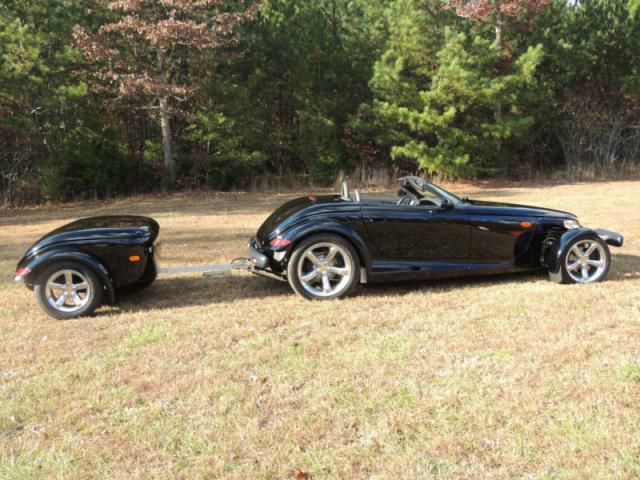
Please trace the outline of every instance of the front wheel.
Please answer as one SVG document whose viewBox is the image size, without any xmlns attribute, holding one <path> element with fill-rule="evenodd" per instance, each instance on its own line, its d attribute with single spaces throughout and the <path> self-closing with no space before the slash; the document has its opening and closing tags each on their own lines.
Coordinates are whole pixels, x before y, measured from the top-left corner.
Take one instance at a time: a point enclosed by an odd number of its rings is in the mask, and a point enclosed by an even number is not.
<svg viewBox="0 0 640 480">
<path fill-rule="evenodd" d="M 61 320 L 90 315 L 102 304 L 104 286 L 93 270 L 79 263 L 73 262 L 61 262 L 52 265 L 41 271 L 36 280 L 34 292 L 40 306 L 48 315 Z"/>
<path fill-rule="evenodd" d="M 591 235 L 577 237 L 567 248 L 561 259 L 561 279 L 562 283 L 575 284 L 583 284 L 599 282 L 605 279 L 608 273 L 611 261 L 611 257 L 609 249 L 605 242 L 599 238 Z"/>
<path fill-rule="evenodd" d="M 291 286 L 296 292 L 307 299 L 318 300 L 326 300 L 342 298 L 352 292 L 359 282 L 360 272 L 359 258 L 352 245 L 341 237 L 327 234 L 328 235 L 315 235 L 303 241 L 294 251 L 288 264 L 287 275 Z"/>
</svg>

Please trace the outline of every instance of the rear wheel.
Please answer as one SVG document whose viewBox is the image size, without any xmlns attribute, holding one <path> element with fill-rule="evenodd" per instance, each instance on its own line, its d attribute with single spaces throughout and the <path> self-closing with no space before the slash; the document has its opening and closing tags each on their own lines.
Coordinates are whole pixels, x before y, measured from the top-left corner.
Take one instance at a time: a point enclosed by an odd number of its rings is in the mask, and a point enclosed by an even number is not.
<svg viewBox="0 0 640 480">
<path fill-rule="evenodd" d="M 593 283 L 604 280 L 608 273 L 611 261 L 611 257 L 609 249 L 605 242 L 593 235 L 587 235 L 576 238 L 567 248 L 561 259 L 561 265 L 562 283 L 575 284 L 582 284 Z"/>
<path fill-rule="evenodd" d="M 89 315 L 102 304 L 104 286 L 93 270 L 81 264 L 74 262 L 60 262 L 52 265 L 41 271 L 36 280 L 34 291 L 40 307 L 49 315 L 57 319 L 69 319 Z"/>
<path fill-rule="evenodd" d="M 307 299 L 324 300 L 343 298 L 352 292 L 359 282 L 360 272 L 359 258 L 352 245 L 341 237 L 327 234 L 328 235 L 315 235 L 303 241 L 294 251 L 289 262 L 287 271 L 289 283 L 296 292 Z"/>
</svg>

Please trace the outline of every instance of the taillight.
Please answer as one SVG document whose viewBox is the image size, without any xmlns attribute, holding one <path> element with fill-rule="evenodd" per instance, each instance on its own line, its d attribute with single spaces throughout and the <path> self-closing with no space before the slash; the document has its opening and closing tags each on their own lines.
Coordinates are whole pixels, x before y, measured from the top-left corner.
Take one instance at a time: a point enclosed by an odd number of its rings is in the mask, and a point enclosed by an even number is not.
<svg viewBox="0 0 640 480">
<path fill-rule="evenodd" d="M 32 271 L 31 269 L 27 267 L 22 267 L 24 268 L 19 268 L 15 273 L 15 277 L 17 278 L 21 278 L 27 275 Z"/>
<path fill-rule="evenodd" d="M 284 239 L 280 237 L 276 237 L 275 239 L 271 240 L 270 245 L 273 248 L 282 248 L 286 247 L 292 243 L 292 241 L 290 240 Z"/>
</svg>

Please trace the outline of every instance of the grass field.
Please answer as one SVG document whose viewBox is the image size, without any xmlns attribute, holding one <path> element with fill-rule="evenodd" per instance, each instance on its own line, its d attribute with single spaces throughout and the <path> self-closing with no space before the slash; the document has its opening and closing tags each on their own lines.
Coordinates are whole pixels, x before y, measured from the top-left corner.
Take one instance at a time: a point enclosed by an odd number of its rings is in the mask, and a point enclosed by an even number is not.
<svg viewBox="0 0 640 480">
<path fill-rule="evenodd" d="M 608 282 L 585 286 L 558 286 L 541 274 L 373 286 L 359 289 L 357 295 L 341 302 L 309 303 L 294 295 L 287 285 L 244 274 L 215 279 L 181 276 L 162 278 L 150 290 L 86 319 L 61 322 L 41 314 L 30 292 L 9 280 L 16 262 L 35 238 L 72 219 L 97 214 L 132 213 L 154 216 L 161 223 L 165 265 L 223 262 L 244 254 L 245 241 L 274 207 L 289 197 L 237 194 L 93 203 L 5 212 L 0 221 L 0 478 L 88 478 L 375 479 L 458 478 L 589 479 L 640 478 L 640 182 L 616 182 L 532 188 L 462 188 L 462 193 L 478 198 L 532 204 L 574 211 L 585 225 L 612 229 L 626 235 L 626 247 L 613 250 L 614 261 Z"/>
</svg>

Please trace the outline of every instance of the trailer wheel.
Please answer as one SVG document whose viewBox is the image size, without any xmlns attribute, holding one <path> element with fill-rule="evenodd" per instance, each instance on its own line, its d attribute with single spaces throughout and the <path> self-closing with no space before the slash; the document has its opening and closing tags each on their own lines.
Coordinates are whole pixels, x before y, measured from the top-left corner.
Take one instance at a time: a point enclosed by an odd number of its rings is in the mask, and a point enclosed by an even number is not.
<svg viewBox="0 0 640 480">
<path fill-rule="evenodd" d="M 102 304 L 104 290 L 104 286 L 93 270 L 80 263 L 74 262 L 59 262 L 46 267 L 38 274 L 35 284 L 34 292 L 38 302 L 43 311 L 52 317 L 61 320 L 90 315 Z"/>
</svg>

